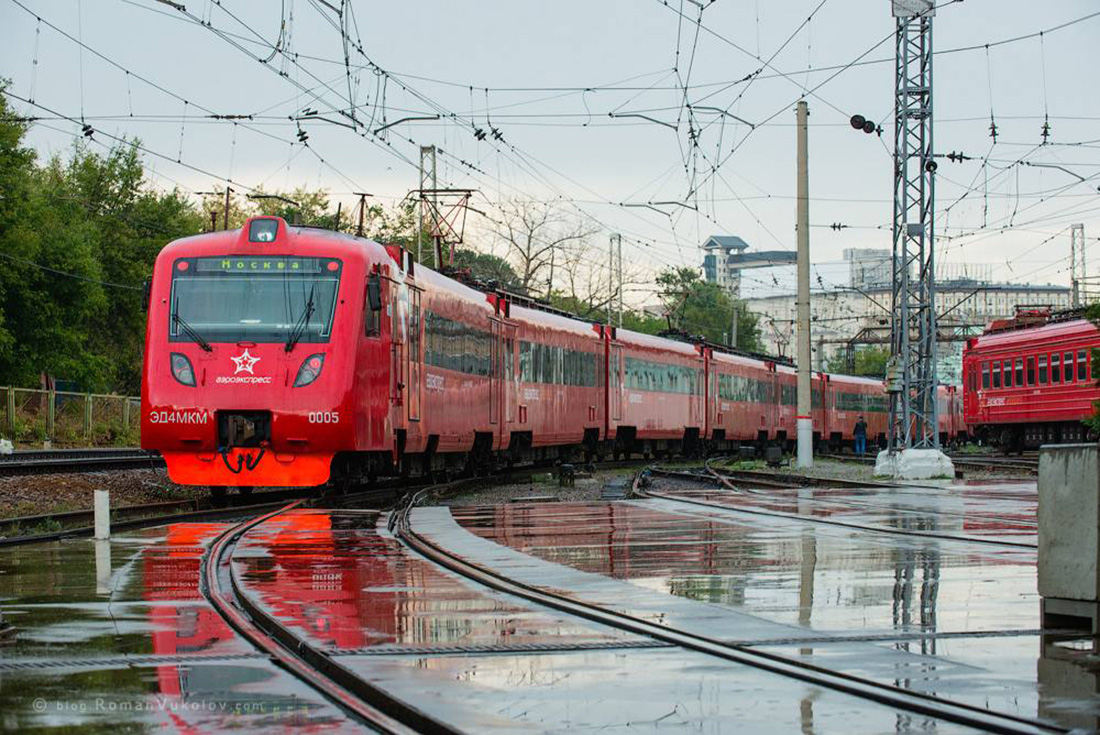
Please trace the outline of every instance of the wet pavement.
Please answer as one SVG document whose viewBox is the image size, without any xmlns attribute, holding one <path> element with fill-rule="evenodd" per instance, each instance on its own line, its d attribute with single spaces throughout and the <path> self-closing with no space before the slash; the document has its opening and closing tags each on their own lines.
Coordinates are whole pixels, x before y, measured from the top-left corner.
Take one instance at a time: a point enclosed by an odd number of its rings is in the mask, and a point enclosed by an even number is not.
<svg viewBox="0 0 1100 735">
<path fill-rule="evenodd" d="M 1034 542 L 1035 483 L 989 484 L 936 489 L 711 492 L 686 483 L 659 486 L 669 497 L 618 502 L 540 503 L 413 510 L 415 532 L 465 558 L 526 582 L 666 625 L 878 682 L 1005 714 L 1091 730 L 1100 725 L 1100 651 L 1091 640 L 1039 631 Z M 248 532 L 233 550 L 232 569 L 245 594 L 301 637 L 364 678 L 467 732 L 842 732 L 954 732 L 967 729 L 579 619 L 469 582 L 406 549 L 386 528 L 387 516 L 376 512 L 298 510 L 268 520 Z M 0 650 L 0 731 L 57 732 L 77 727 L 98 731 L 358 731 L 338 709 L 241 639 L 207 603 L 199 586 L 202 553 L 224 524 L 178 524 L 101 541 L 72 541 L 0 550 L 0 603 L 19 634 Z"/>
<path fill-rule="evenodd" d="M 11 732 L 219 732 L 230 729 L 281 732 L 287 729 L 327 732 L 362 731 L 338 709 L 273 664 L 233 632 L 199 592 L 200 559 L 207 544 L 226 526 L 219 524 L 180 524 L 116 537 L 111 541 L 75 540 L 31 546 L 0 548 L 0 599 L 6 620 L 16 627 L 15 641 L 0 647 L 0 731 Z"/>
</svg>

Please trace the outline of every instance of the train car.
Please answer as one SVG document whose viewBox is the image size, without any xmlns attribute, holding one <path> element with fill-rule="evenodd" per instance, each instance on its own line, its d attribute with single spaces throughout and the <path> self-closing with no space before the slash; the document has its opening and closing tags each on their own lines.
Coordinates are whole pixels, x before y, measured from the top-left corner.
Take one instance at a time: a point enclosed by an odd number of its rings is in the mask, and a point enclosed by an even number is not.
<svg viewBox="0 0 1100 735">
<path fill-rule="evenodd" d="M 662 454 L 677 451 L 691 454 L 700 450 L 705 428 L 705 360 L 702 346 L 647 335 L 623 329 L 609 329 L 607 350 L 608 420 L 607 439 L 612 442 L 612 450 L 615 456 L 633 453 Z"/>
<path fill-rule="evenodd" d="M 861 415 L 867 424 L 867 442 L 869 449 L 877 444 L 881 449 L 886 446 L 889 404 L 882 380 L 844 375 L 830 375 L 826 383 L 825 402 L 825 412 L 828 417 L 827 442 L 831 450 L 854 445 L 854 428 Z"/>
<path fill-rule="evenodd" d="M 1100 397 L 1092 362 L 1092 350 L 1100 345 L 1100 330 L 1087 319 L 1053 319 L 1039 325 L 993 330 L 967 341 L 963 361 L 964 387 L 964 421 L 976 438 L 1000 446 L 1009 451 L 1038 448 L 1041 444 L 1083 441 L 1090 435 L 1082 421 L 1093 413 L 1093 405 Z"/>
<path fill-rule="evenodd" d="M 965 418 L 963 407 L 964 394 L 960 386 L 952 385 L 940 385 L 937 392 L 939 430 L 941 446 L 965 444 L 969 439 L 969 431 Z"/>
<path fill-rule="evenodd" d="M 509 302 L 510 321 L 514 326 L 514 345 L 516 366 L 506 377 L 509 406 L 514 402 L 517 410 L 509 412 L 503 419 L 509 431 L 507 455 L 511 461 L 551 458 L 568 455 L 561 448 L 583 447 L 587 456 L 595 456 L 606 436 L 606 369 L 607 351 L 605 331 L 601 326 L 549 311 Z M 512 351 L 512 344 L 506 340 L 503 349 Z"/>
<path fill-rule="evenodd" d="M 795 369 L 772 360 L 726 353 L 704 344 L 646 335 L 578 319 L 512 294 L 468 285 L 419 265 L 399 247 L 314 228 L 292 227 L 277 217 L 255 217 L 238 230 L 210 233 L 169 243 L 158 256 L 146 294 L 148 317 L 142 397 L 142 447 L 160 452 L 177 484 L 210 486 L 218 495 L 233 487 L 312 487 L 332 483 L 354 484 L 381 475 L 488 469 L 501 463 L 605 455 L 692 453 L 744 443 L 792 445 L 795 433 L 797 391 Z M 813 412 L 815 439 L 835 445 L 849 442 L 857 414 L 865 414 L 873 437 L 884 435 L 880 382 L 814 373 Z"/>
<path fill-rule="evenodd" d="M 772 441 L 786 448 L 795 438 L 797 403 L 797 373 L 791 366 L 708 347 L 707 354 L 708 391 L 707 396 L 707 436 L 715 451 L 725 451 L 749 444 L 759 447 Z M 815 410 L 815 433 L 824 417 L 821 410 Z M 820 397 L 820 377 L 816 376 L 815 389 Z"/>
</svg>

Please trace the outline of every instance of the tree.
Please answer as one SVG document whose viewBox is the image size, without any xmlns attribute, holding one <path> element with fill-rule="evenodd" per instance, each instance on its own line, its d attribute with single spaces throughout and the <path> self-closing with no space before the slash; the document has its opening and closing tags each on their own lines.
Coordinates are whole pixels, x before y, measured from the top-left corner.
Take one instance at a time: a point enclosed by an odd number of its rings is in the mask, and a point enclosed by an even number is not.
<svg viewBox="0 0 1100 735">
<path fill-rule="evenodd" d="M 578 220 L 566 216 L 553 205 L 510 200 L 500 204 L 500 218 L 493 221 L 492 232 L 499 244 L 503 246 L 507 258 L 513 263 L 520 280 L 520 285 L 525 292 L 544 292 L 548 297 L 553 287 L 550 273 L 565 246 L 584 240 L 597 232 L 595 228 L 585 226 Z"/>
<path fill-rule="evenodd" d="M 134 144 L 121 143 L 102 155 L 92 153 L 88 141 L 77 142 L 67 160 L 57 156 L 40 166 L 34 153 L 21 145 L 27 129 L 0 96 L 0 252 L 0 378 L 0 384 L 36 386 L 43 374 L 66 380 L 87 391 L 138 392 L 145 319 L 141 307 L 141 282 L 150 275 L 156 255 L 167 241 L 199 232 L 203 217 L 177 192 L 161 192 L 146 186 L 143 167 Z"/>
<path fill-rule="evenodd" d="M 502 258 L 488 253 L 482 253 L 467 247 L 460 247 L 455 249 L 454 258 L 454 266 L 459 269 L 468 269 L 473 277 L 478 280 L 488 282 L 493 281 L 498 283 L 501 288 L 511 291 L 518 291 L 522 287 L 519 277 L 509 263 Z"/>
<path fill-rule="evenodd" d="M 719 343 L 728 343 L 732 324 L 736 316 L 737 332 L 736 347 L 748 351 L 761 351 L 757 316 L 743 307 L 743 303 L 735 302 L 719 285 L 702 280 L 693 268 L 680 267 L 663 270 L 657 278 L 661 298 L 668 312 L 672 328 Z"/>
<path fill-rule="evenodd" d="M 829 372 L 876 378 L 885 378 L 886 368 L 890 355 L 890 348 L 882 347 L 867 346 L 854 349 L 854 367 L 849 370 L 845 353 L 841 351 L 836 353 L 828 362 L 827 368 Z"/>
</svg>

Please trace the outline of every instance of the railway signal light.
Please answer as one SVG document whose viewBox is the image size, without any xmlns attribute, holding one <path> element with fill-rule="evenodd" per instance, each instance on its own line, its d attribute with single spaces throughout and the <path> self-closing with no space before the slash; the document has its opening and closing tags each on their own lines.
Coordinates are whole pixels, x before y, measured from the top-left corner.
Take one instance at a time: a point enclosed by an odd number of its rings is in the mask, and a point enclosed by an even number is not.
<svg viewBox="0 0 1100 735">
<path fill-rule="evenodd" d="M 856 130 L 862 130 L 864 133 L 869 134 L 875 133 L 878 129 L 875 123 L 871 120 L 866 119 L 864 115 L 856 114 L 850 118 L 850 125 Z"/>
</svg>

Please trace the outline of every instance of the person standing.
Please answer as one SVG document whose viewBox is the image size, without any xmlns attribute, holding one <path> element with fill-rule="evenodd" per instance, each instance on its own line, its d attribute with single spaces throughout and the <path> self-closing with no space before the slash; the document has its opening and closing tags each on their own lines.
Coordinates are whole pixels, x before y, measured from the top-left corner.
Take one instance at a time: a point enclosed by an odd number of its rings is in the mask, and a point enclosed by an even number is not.
<svg viewBox="0 0 1100 735">
<path fill-rule="evenodd" d="M 860 415 L 854 429 L 854 433 L 855 451 L 857 455 L 862 457 L 866 451 L 867 425 L 865 421 L 864 416 Z"/>
</svg>

